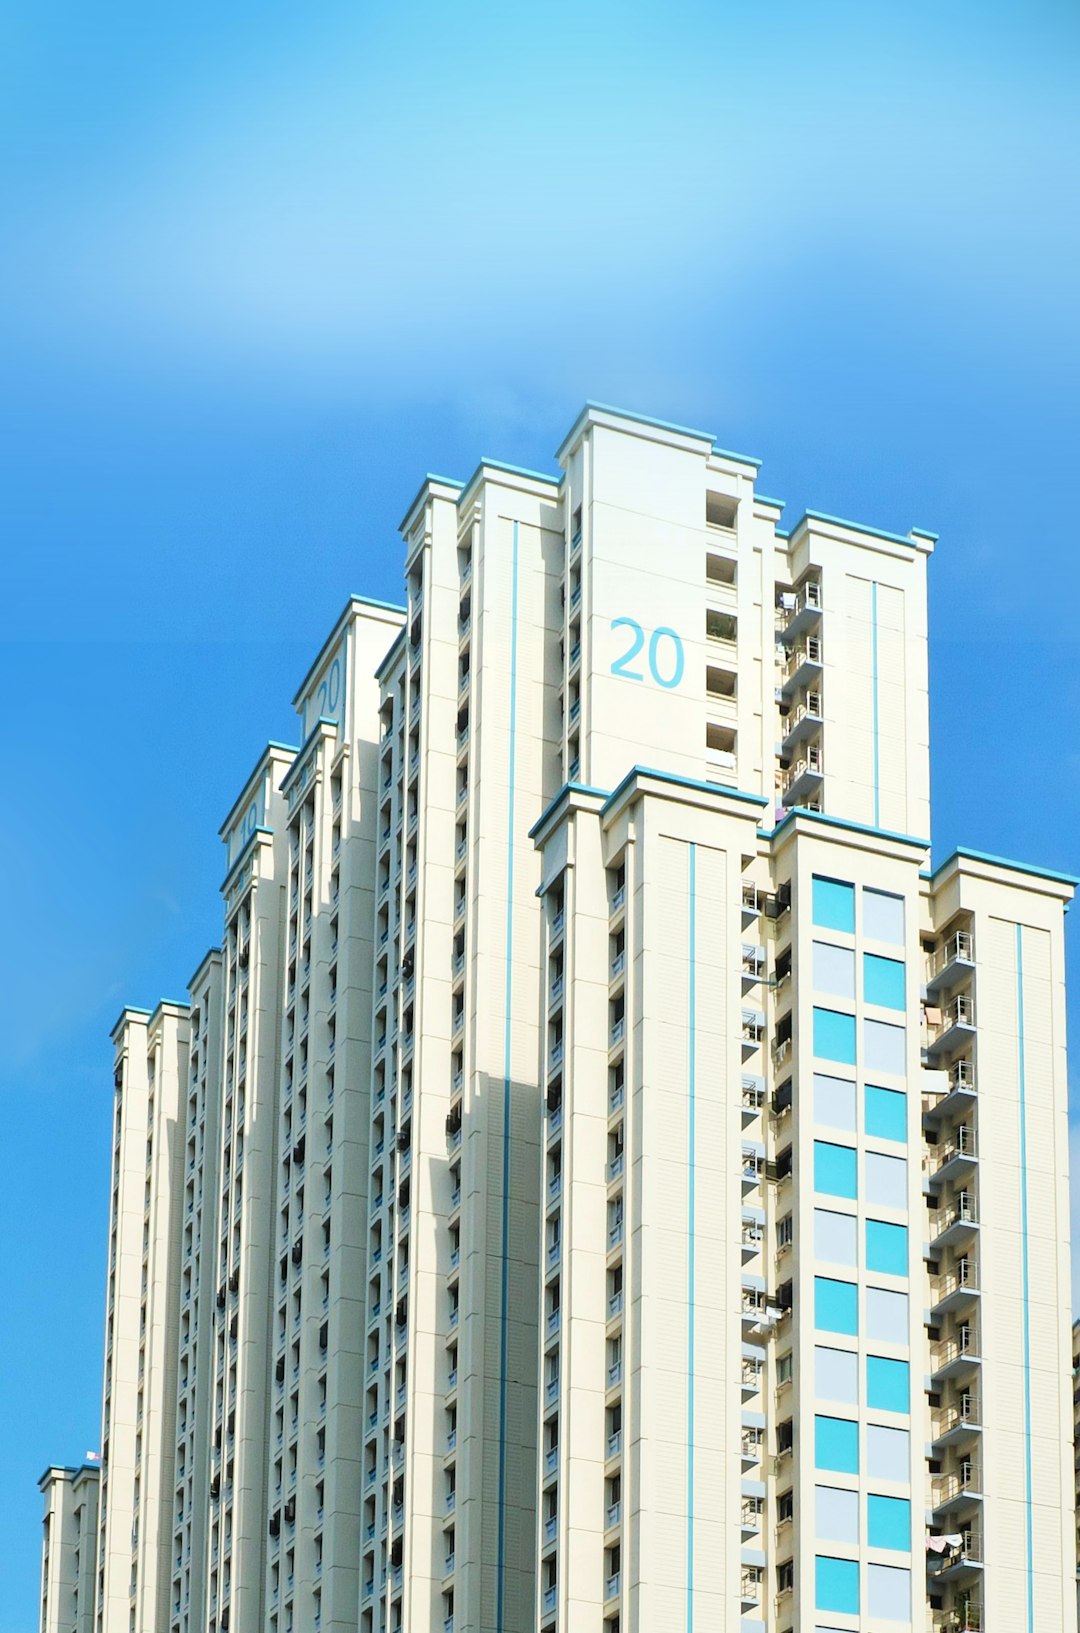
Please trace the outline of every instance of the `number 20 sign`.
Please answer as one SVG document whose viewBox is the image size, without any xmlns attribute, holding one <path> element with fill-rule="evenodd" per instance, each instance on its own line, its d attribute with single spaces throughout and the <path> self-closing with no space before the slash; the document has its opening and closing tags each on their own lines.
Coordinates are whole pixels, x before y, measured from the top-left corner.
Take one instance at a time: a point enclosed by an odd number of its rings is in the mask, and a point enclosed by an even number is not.
<svg viewBox="0 0 1080 1633">
<path fill-rule="evenodd" d="M 626 630 L 629 634 L 629 643 L 624 652 L 611 663 L 610 672 L 618 677 L 639 682 L 646 679 L 643 669 L 631 666 L 640 661 L 639 656 L 647 645 L 647 665 L 652 680 L 663 689 L 673 689 L 679 686 L 685 671 L 685 655 L 682 641 L 678 634 L 670 627 L 660 627 L 652 631 L 647 640 L 645 631 L 637 621 L 628 617 L 618 617 L 611 620 L 611 631 Z"/>
</svg>

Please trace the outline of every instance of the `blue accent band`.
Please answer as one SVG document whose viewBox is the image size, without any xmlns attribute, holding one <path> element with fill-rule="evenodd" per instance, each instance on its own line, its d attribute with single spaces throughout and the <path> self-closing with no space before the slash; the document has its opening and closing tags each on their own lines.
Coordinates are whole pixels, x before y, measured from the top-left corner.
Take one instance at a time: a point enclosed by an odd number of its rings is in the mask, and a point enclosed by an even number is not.
<svg viewBox="0 0 1080 1633">
<path fill-rule="evenodd" d="M 1023 1345 L 1026 1536 L 1027 1559 L 1027 1633 L 1034 1633 L 1033 1479 L 1032 1474 L 1031 1359 L 1027 1161 L 1025 1027 L 1023 981 L 1023 926 L 1016 923 L 1017 1030 L 1018 1038 L 1018 1081 L 1022 1292 L 1023 1308 L 1022 1323 Z"/>
<path fill-rule="evenodd" d="M 689 846 L 688 965 L 688 1115 L 687 1196 L 688 1236 L 687 1256 L 688 1298 L 687 1336 L 687 1542 L 686 1623 L 687 1633 L 694 1633 L 694 1535 L 695 1367 L 695 1276 L 696 1136 L 696 847 L 692 842 Z"/>
<path fill-rule="evenodd" d="M 871 654 L 872 676 L 872 718 L 874 827 L 880 827 L 880 755 L 879 732 L 879 682 L 878 659 L 878 585 L 876 581 L 871 581 Z"/>
<path fill-rule="evenodd" d="M 511 1018 L 512 996 L 514 877 L 518 597 L 519 523 L 514 520 L 511 576 L 509 739 L 508 752 L 507 885 L 502 1161 L 500 1360 L 498 1421 L 499 1425 L 497 1543 L 496 1631 L 504 1633 L 505 1568 L 509 1257 L 512 1033 Z"/>
</svg>

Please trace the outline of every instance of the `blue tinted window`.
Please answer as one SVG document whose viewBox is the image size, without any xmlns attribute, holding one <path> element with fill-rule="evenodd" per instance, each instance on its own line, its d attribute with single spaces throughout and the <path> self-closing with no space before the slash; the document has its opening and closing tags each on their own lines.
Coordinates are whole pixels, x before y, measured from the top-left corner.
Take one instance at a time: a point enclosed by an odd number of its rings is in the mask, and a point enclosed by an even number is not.
<svg viewBox="0 0 1080 1633">
<path fill-rule="evenodd" d="M 911 1548 L 911 1506 L 909 1500 L 870 1494 L 867 1500 L 867 1524 L 868 1542 L 871 1547 L 894 1550 L 907 1553 Z"/>
<path fill-rule="evenodd" d="M 871 1219 L 866 1221 L 866 1268 L 871 1271 L 906 1277 L 909 1272 L 907 1227 Z"/>
<path fill-rule="evenodd" d="M 910 1409 L 909 1363 L 903 1361 L 871 1355 L 866 1358 L 866 1383 L 867 1403 L 870 1408 L 906 1414 Z"/>
<path fill-rule="evenodd" d="M 859 1473 L 858 1424 L 854 1421 L 819 1415 L 815 1417 L 815 1465 L 818 1469 L 853 1474 Z"/>
<path fill-rule="evenodd" d="M 903 1142 L 907 1141 L 907 1110 L 906 1097 L 904 1093 L 867 1084 L 865 1091 L 865 1132 L 873 1137 Z"/>
<path fill-rule="evenodd" d="M 820 1330 L 856 1336 L 858 1331 L 858 1305 L 856 1284 L 830 1278 L 816 1276 L 815 1281 L 815 1325 Z"/>
<path fill-rule="evenodd" d="M 852 1199 L 857 1198 L 857 1183 L 856 1154 L 853 1148 L 824 1141 L 816 1140 L 814 1144 L 814 1180 L 815 1190 L 822 1193 Z"/>
<path fill-rule="evenodd" d="M 851 1065 L 855 1065 L 856 1035 L 855 1017 L 829 1009 L 815 1007 L 813 1012 L 814 1030 L 814 1054 L 820 1058 Z"/>
<path fill-rule="evenodd" d="M 853 885 L 824 877 L 813 876 L 813 921 L 816 926 L 854 934 L 855 922 L 855 894 Z"/>
<path fill-rule="evenodd" d="M 816 1555 L 815 1566 L 815 1607 L 818 1611 L 835 1612 L 855 1616 L 859 1611 L 859 1567 L 856 1561 Z"/>
<path fill-rule="evenodd" d="M 864 955 L 864 994 L 866 1002 L 903 1011 L 906 1002 L 905 985 L 905 967 L 903 961 L 891 959 L 868 953 Z"/>
</svg>

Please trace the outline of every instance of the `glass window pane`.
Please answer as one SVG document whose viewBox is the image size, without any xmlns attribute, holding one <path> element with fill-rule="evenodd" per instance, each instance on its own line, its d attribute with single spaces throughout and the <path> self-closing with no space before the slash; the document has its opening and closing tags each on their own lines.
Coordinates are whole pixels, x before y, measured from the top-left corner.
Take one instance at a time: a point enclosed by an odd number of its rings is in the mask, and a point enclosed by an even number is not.
<svg viewBox="0 0 1080 1633">
<path fill-rule="evenodd" d="M 869 1152 L 864 1155 L 864 1170 L 866 1186 L 866 1195 L 879 1205 L 904 1210 L 908 1205 L 907 1182 L 907 1159 Z"/>
<path fill-rule="evenodd" d="M 910 1340 L 907 1294 L 870 1287 L 866 1289 L 866 1323 L 867 1335 L 870 1339 L 898 1345 L 907 1345 Z"/>
<path fill-rule="evenodd" d="M 880 1479 L 906 1484 L 911 1480 L 909 1431 L 875 1425 L 867 1425 L 866 1437 L 867 1474 L 872 1479 Z"/>
<path fill-rule="evenodd" d="M 852 950 L 816 940 L 813 944 L 813 982 L 815 991 L 854 1000 L 855 996 L 855 956 Z"/>
<path fill-rule="evenodd" d="M 864 887 L 862 894 L 863 914 L 863 931 L 866 938 L 902 947 L 905 939 L 904 898 Z"/>
<path fill-rule="evenodd" d="M 855 1062 L 856 1040 L 855 1018 L 851 1015 L 825 1008 L 815 1007 L 813 1013 L 814 1030 L 813 1037 L 814 1053 L 817 1057 L 853 1066 Z M 890 1070 L 888 1067 L 878 1066 L 876 1070 Z M 903 1029 L 886 1028 L 891 1031 Z"/>
<path fill-rule="evenodd" d="M 906 1499 L 870 1494 L 867 1501 L 867 1540 L 871 1547 L 886 1549 L 907 1553 L 911 1552 L 911 1503 Z"/>
<path fill-rule="evenodd" d="M 866 1221 L 866 1268 L 871 1271 L 903 1276 L 909 1275 L 908 1248 L 908 1232 L 906 1227 L 872 1219 Z"/>
<path fill-rule="evenodd" d="M 815 1325 L 820 1330 L 856 1336 L 858 1331 L 858 1303 L 857 1288 L 856 1284 L 825 1277 L 815 1277 Z"/>
<path fill-rule="evenodd" d="M 854 1133 L 856 1128 L 856 1092 L 854 1082 L 823 1074 L 814 1073 L 814 1114 L 816 1121 L 822 1124 Z"/>
<path fill-rule="evenodd" d="M 911 1570 L 876 1564 L 872 1564 L 867 1567 L 868 1584 L 868 1614 L 879 1619 L 908 1624 L 911 1617 Z"/>
<path fill-rule="evenodd" d="M 815 1563 L 815 1609 L 857 1615 L 859 1608 L 859 1567 L 856 1561 L 817 1556 Z"/>
<path fill-rule="evenodd" d="M 904 1093 L 867 1084 L 865 1088 L 865 1119 L 866 1133 L 874 1137 L 906 1143 L 908 1135 L 907 1126 L 907 1099 Z"/>
<path fill-rule="evenodd" d="M 829 1486 L 818 1485 L 816 1489 L 815 1512 L 816 1536 L 819 1540 L 834 1541 L 857 1546 L 859 1541 L 859 1499 L 857 1493 Z"/>
<path fill-rule="evenodd" d="M 864 957 L 864 995 L 866 1002 L 903 1011 L 906 1003 L 905 982 L 905 966 L 903 961 L 886 958 L 867 953 Z"/>
<path fill-rule="evenodd" d="M 858 1436 L 858 1423 L 852 1420 L 816 1415 L 815 1420 L 815 1464 L 817 1468 L 856 1475 L 859 1471 Z"/>
<path fill-rule="evenodd" d="M 855 921 L 855 894 L 853 885 L 824 877 L 813 876 L 813 922 L 817 926 L 854 935 Z"/>
<path fill-rule="evenodd" d="M 910 1409 L 910 1392 L 909 1365 L 906 1361 L 871 1355 L 866 1358 L 867 1389 L 865 1394 L 869 1408 L 907 1414 Z"/>
<path fill-rule="evenodd" d="M 857 1221 L 855 1216 L 822 1209 L 814 1209 L 814 1252 L 817 1259 L 853 1268 L 857 1266 Z"/>
<path fill-rule="evenodd" d="M 906 1027 L 865 1019 L 864 1024 L 864 1068 L 869 1072 L 883 1072 L 897 1076 L 904 1076 L 906 1071 Z"/>
<path fill-rule="evenodd" d="M 814 1184 L 817 1192 L 853 1199 L 857 1196 L 856 1154 L 854 1148 L 815 1139 L 814 1146 Z"/>
<path fill-rule="evenodd" d="M 853 1405 L 858 1404 L 858 1358 L 856 1353 L 824 1346 L 815 1346 L 815 1392 L 818 1399 Z"/>
</svg>

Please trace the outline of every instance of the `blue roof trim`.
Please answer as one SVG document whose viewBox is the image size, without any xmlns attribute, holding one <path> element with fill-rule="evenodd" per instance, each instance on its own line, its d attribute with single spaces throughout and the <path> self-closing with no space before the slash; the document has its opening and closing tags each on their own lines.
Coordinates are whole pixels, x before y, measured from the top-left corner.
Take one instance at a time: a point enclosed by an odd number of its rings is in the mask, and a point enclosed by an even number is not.
<svg viewBox="0 0 1080 1633">
<path fill-rule="evenodd" d="M 392 603 L 352 592 L 349 603 L 362 605 L 378 610 L 384 610 L 403 615 L 407 613 L 407 605 Z"/>
<path fill-rule="evenodd" d="M 530 480 L 538 481 L 550 486 L 560 486 L 565 478 L 565 473 L 561 473 L 557 476 L 486 456 L 481 456 L 477 469 L 470 481 L 469 487 L 484 468 L 489 468 L 524 477 Z"/>
<path fill-rule="evenodd" d="M 771 802 L 765 797 L 748 793 L 725 785 L 688 778 L 672 773 L 664 772 L 641 765 L 634 765 L 607 798 L 604 810 L 610 807 L 636 777 L 648 777 L 664 783 L 719 795 L 765 808 Z"/>
<path fill-rule="evenodd" d="M 753 498 L 755 503 L 770 506 L 782 510 L 786 507 L 786 501 L 767 497 L 755 491 Z"/>
<path fill-rule="evenodd" d="M 715 437 L 713 433 L 639 413 L 623 408 L 587 399 L 581 414 L 591 410 L 612 415 L 632 422 L 682 435 L 687 435 L 709 443 L 717 453 L 723 451 L 715 448 Z M 759 461 L 749 460 L 745 462 L 757 465 Z M 744 456 L 728 455 L 739 460 Z"/>
<path fill-rule="evenodd" d="M 908 546 L 913 547 L 911 535 L 907 536 L 811 509 L 807 509 L 791 531 L 796 531 L 806 523 L 816 521 L 846 528 L 859 533 Z M 935 536 L 920 532 L 919 537 L 932 538 Z"/>
<path fill-rule="evenodd" d="M 1067 885 L 1075 889 L 1080 887 L 1080 877 L 1056 870 L 1016 861 L 965 847 L 956 847 L 933 871 L 930 877 L 934 879 L 956 859 L 967 859 L 1005 868 L 1009 870 Z"/>
<path fill-rule="evenodd" d="M 749 465 L 757 469 L 761 468 L 762 463 L 761 459 L 718 447 L 714 442 L 712 449 L 712 453 L 717 456 L 729 459 L 735 462 Z"/>
<path fill-rule="evenodd" d="M 241 786 L 241 791 L 234 801 L 219 828 L 218 835 L 222 839 L 228 831 L 252 784 L 260 773 L 266 768 L 272 755 L 276 752 L 295 756 L 300 751 L 296 746 L 270 741 L 262 749 L 247 778 Z"/>
<path fill-rule="evenodd" d="M 764 838 L 774 839 L 796 817 L 803 817 L 822 824 L 920 848 L 926 851 L 930 846 L 930 840 L 880 828 L 796 806 L 791 808 L 772 830 L 760 830 Z"/>
<path fill-rule="evenodd" d="M 911 536 L 925 539 L 933 543 L 938 543 L 941 536 L 937 533 L 929 530 L 912 527 L 910 531 Z"/>
<path fill-rule="evenodd" d="M 570 794 L 581 794 L 606 800 L 610 791 L 570 781 L 564 785 L 544 809 L 540 816 L 528 832 L 528 837 L 533 838 L 544 825 L 560 803 Z"/>
</svg>

